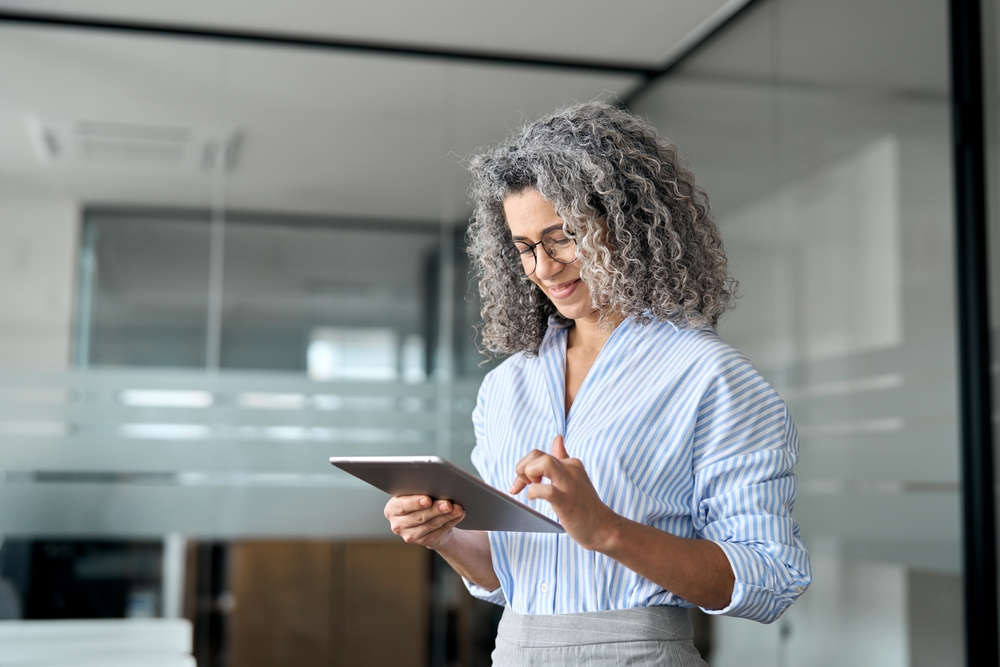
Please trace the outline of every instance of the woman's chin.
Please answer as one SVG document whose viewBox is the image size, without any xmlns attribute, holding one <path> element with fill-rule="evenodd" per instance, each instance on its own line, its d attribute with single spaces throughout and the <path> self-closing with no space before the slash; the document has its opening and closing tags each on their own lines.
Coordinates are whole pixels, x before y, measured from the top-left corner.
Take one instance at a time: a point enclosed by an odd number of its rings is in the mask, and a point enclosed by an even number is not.
<svg viewBox="0 0 1000 667">
<path fill-rule="evenodd" d="M 576 288 L 572 290 L 563 298 L 556 298 L 552 292 L 546 290 L 546 294 L 551 302 L 555 307 L 560 316 L 568 320 L 578 320 L 592 315 L 596 312 L 591 300 L 589 290 L 586 284 L 581 281 L 576 281 Z"/>
<path fill-rule="evenodd" d="M 577 320 L 586 318 L 590 316 L 597 316 L 597 311 L 589 304 L 585 305 L 581 304 L 577 305 L 565 305 L 555 304 L 559 315 L 568 320 Z"/>
</svg>

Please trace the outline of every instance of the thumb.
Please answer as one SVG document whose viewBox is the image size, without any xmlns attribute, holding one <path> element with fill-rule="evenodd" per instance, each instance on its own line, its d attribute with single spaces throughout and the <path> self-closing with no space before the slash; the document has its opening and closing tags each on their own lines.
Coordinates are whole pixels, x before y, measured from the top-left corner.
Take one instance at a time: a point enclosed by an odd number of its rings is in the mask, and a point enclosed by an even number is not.
<svg viewBox="0 0 1000 667">
<path fill-rule="evenodd" d="M 564 445 L 564 439 L 562 435 L 556 435 L 553 441 L 552 452 L 553 456 L 558 459 L 567 459 L 569 456 Z"/>
</svg>

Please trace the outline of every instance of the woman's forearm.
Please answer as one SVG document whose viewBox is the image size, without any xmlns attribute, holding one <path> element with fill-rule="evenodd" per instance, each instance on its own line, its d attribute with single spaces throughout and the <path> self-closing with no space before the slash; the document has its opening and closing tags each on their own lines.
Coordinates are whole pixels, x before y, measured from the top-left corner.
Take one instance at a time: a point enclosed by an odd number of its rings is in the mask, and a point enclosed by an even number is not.
<svg viewBox="0 0 1000 667">
<path fill-rule="evenodd" d="M 493 591 L 499 587 L 500 583 L 493 567 L 488 536 L 486 532 L 480 531 L 467 531 L 455 528 L 450 533 L 450 539 L 443 543 L 436 546 L 434 550 L 441 555 L 458 574 L 478 586 L 488 591 Z"/>
<path fill-rule="evenodd" d="M 509 493 L 515 494 L 528 487 L 528 499 L 541 499 L 550 503 L 570 537 L 584 548 L 605 554 L 635 572 L 685 600 L 707 609 L 722 609 L 730 604 L 734 587 L 735 577 L 727 557 L 719 546 L 707 540 L 682 538 L 627 519 L 617 514 L 600 499 L 580 460 L 568 457 L 561 434 L 553 439 L 552 455 L 534 449 L 515 465 L 516 478 Z M 552 483 L 539 483 L 547 477 Z"/>
<path fill-rule="evenodd" d="M 681 598 L 706 609 L 722 609 L 729 605 L 732 598 L 735 580 L 734 574 L 728 559 L 720 547 L 710 540 L 682 538 L 619 516 L 606 540 L 595 549 Z"/>
</svg>

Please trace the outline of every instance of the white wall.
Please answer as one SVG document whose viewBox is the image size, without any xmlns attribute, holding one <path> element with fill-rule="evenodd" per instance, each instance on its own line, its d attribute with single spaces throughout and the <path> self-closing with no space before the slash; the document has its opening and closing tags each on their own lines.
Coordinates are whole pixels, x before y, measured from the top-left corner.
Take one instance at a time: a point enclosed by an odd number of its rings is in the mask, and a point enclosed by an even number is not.
<svg viewBox="0 0 1000 667">
<path fill-rule="evenodd" d="M 895 565 L 856 561 L 832 555 L 813 553 L 814 582 L 809 591 L 774 624 L 764 625 L 741 619 L 717 617 L 711 667 L 955 667 L 964 664 L 961 576 L 912 570 Z"/>
<path fill-rule="evenodd" d="M 70 361 L 71 340 L 80 221 L 78 204 L 69 200 L 40 200 L 0 195 L 0 367 L 11 366 L 45 368 L 66 367 Z"/>
<path fill-rule="evenodd" d="M 898 139 L 890 134 L 785 185 L 747 206 L 720 217 L 720 227 L 744 296 L 722 329 L 727 341 L 746 353 L 756 363 L 765 365 L 791 361 L 827 359 L 900 345 L 903 335 Z"/>
<path fill-rule="evenodd" d="M 800 430 L 799 495 L 795 511 L 812 558 L 814 584 L 777 623 L 767 626 L 732 618 L 716 618 L 712 667 L 921 667 L 961 665 L 962 643 L 957 447 L 954 441 L 953 328 L 948 162 L 938 138 L 902 133 L 882 136 L 719 217 L 726 246 L 746 296 L 721 329 L 725 339 L 744 351 L 777 380 Z M 841 396 L 808 393 L 828 380 L 857 380 L 879 375 L 897 378 L 898 387 L 876 391 L 848 390 Z M 894 425 L 882 431 L 849 430 L 866 420 Z M 933 494 L 909 489 L 926 483 L 940 485 Z"/>
</svg>

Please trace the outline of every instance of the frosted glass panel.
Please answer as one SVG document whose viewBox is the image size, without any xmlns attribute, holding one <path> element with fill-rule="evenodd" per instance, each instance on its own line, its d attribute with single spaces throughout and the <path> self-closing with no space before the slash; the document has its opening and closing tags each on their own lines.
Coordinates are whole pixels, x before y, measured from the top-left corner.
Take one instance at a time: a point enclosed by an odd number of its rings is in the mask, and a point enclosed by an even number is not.
<svg viewBox="0 0 1000 667">
<path fill-rule="evenodd" d="M 740 303 L 718 328 L 722 337 L 747 354 L 785 399 L 800 432 L 799 487 L 794 513 L 813 559 L 814 584 L 779 621 L 768 627 L 732 618 L 714 618 L 713 667 L 907 666 L 963 663 L 961 624 L 946 620 L 961 617 L 961 524 L 953 299 L 952 206 L 947 66 L 946 3 L 940 1 L 860 3 L 823 3 L 800 0 L 769 0 L 755 4 L 734 24 L 638 101 L 637 108 L 677 144 L 712 200 L 734 276 L 740 281 Z M 941 603 L 928 603 L 924 590 L 934 590 Z"/>
<path fill-rule="evenodd" d="M 474 440 L 470 419 L 478 382 L 456 382 L 443 400 L 437 384 L 392 382 L 313 382 L 298 374 L 164 370 L 91 369 L 86 371 L 6 371 L 0 377 L 0 456 L 5 470 L 0 489 L 0 533 L 10 537 L 38 535 L 155 536 L 174 533 L 196 536 L 391 536 L 380 510 L 387 497 L 328 465 L 329 456 L 442 454 L 471 469 L 469 458 Z"/>
</svg>

